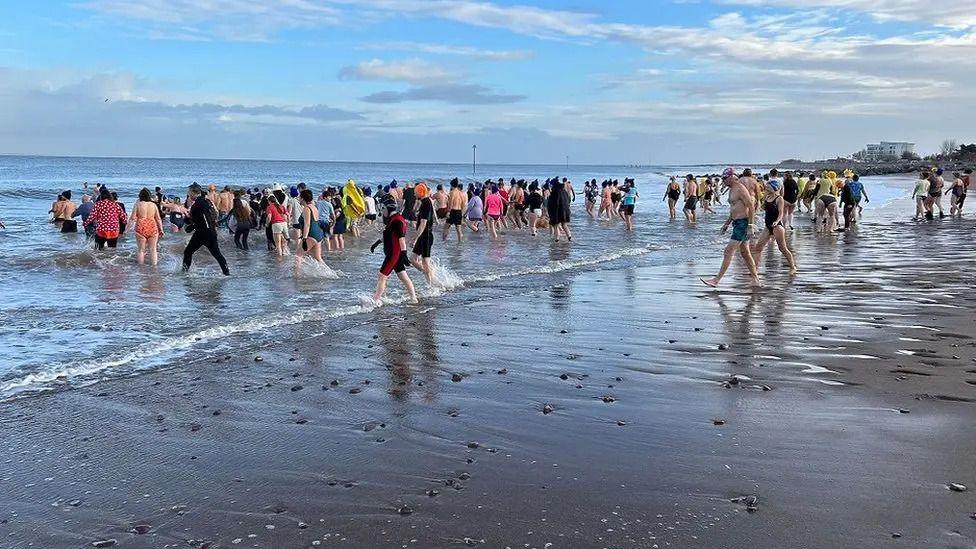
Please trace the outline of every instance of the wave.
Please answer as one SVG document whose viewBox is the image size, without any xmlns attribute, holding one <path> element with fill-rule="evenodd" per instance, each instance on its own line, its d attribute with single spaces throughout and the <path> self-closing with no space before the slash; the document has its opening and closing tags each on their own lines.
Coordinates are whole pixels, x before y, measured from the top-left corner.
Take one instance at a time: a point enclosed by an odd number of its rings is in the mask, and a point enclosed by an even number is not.
<svg viewBox="0 0 976 549">
<path fill-rule="evenodd" d="M 224 325 L 220 325 L 164 340 L 155 345 L 116 355 L 74 363 L 64 363 L 0 383 L 0 395 L 6 399 L 43 389 L 53 384 L 70 382 L 85 385 L 97 382 L 92 376 L 109 373 L 122 367 L 158 359 L 167 354 L 183 352 L 228 336 L 265 332 L 279 327 L 309 322 L 318 322 L 367 313 L 380 306 L 365 294 L 356 294 L 359 304 L 336 308 L 332 306 L 303 309 L 297 313 L 254 320 L 250 319 Z M 554 273 L 593 266 L 629 257 L 639 256 L 654 251 L 670 249 L 667 245 L 648 245 L 640 247 L 623 249 L 587 258 L 559 260 L 536 266 L 467 277 L 457 275 L 438 262 L 434 264 L 434 285 L 423 293 L 424 297 L 434 297 L 475 284 L 484 284 L 510 277 Z M 408 296 L 397 293 L 383 298 L 382 306 L 406 304 Z"/>
</svg>

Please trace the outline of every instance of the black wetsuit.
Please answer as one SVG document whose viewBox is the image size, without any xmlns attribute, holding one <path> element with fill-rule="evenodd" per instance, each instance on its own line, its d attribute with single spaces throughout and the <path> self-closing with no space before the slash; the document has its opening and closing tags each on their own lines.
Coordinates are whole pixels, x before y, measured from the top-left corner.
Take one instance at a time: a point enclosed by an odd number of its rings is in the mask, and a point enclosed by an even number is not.
<svg viewBox="0 0 976 549">
<path fill-rule="evenodd" d="M 218 263 L 224 275 L 230 275 L 226 260 L 219 249 L 217 234 L 217 210 L 211 201 L 206 196 L 202 195 L 197 197 L 190 209 L 190 219 L 193 227 L 193 231 L 184 252 L 183 263 L 183 270 L 188 271 L 191 265 L 193 254 L 201 247 L 206 247 Z"/>
<path fill-rule="evenodd" d="M 764 219 L 766 228 L 772 233 L 780 214 L 779 207 L 777 201 L 773 200 L 774 201 L 764 201 L 763 205 L 764 211 Z"/>
<path fill-rule="evenodd" d="M 417 228 L 419 229 L 420 222 L 426 220 L 427 222 L 423 232 L 418 235 L 413 249 L 413 253 L 425 258 L 431 257 L 433 241 L 434 241 L 433 230 L 435 219 L 433 200 L 428 197 L 421 201 L 417 218 Z"/>
<path fill-rule="evenodd" d="M 797 182 L 792 179 L 786 179 L 783 184 L 783 193 L 784 201 L 791 204 L 795 204 L 797 202 L 799 193 L 799 187 Z"/>
</svg>

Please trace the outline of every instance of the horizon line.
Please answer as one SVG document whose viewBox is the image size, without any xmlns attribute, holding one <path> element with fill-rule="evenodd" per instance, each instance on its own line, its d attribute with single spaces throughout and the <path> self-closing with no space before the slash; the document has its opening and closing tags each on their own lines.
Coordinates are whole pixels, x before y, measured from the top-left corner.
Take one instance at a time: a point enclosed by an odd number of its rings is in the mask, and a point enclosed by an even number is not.
<svg viewBox="0 0 976 549">
<path fill-rule="evenodd" d="M 288 159 L 256 158 L 232 158 L 163 156 L 93 155 L 30 154 L 26 153 L 0 153 L 0 157 L 28 157 L 51 158 L 117 160 L 194 160 L 217 161 L 244 161 L 343 164 L 404 164 L 413 165 L 434 164 L 454 166 L 470 166 L 472 163 L 458 162 L 391 161 L 336 160 Z M 637 163 L 633 164 L 617 163 L 569 163 L 568 166 L 585 167 L 630 167 L 634 166 L 649 167 L 718 166 L 736 165 L 771 166 L 780 164 L 775 162 L 707 162 L 701 163 L 653 164 Z M 487 162 L 476 164 L 480 166 L 566 166 L 566 163 L 535 163 L 515 162 L 509 163 Z"/>
</svg>

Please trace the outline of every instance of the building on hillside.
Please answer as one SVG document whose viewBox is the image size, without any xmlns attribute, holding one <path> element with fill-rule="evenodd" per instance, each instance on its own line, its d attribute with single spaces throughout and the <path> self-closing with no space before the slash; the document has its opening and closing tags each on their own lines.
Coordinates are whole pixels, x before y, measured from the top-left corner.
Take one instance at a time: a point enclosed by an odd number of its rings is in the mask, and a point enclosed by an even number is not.
<svg viewBox="0 0 976 549">
<path fill-rule="evenodd" d="M 906 153 L 914 153 L 914 143 L 904 142 L 893 142 L 881 141 L 880 143 L 872 144 L 867 144 L 863 152 L 865 160 L 881 160 L 889 158 L 900 158 Z"/>
</svg>

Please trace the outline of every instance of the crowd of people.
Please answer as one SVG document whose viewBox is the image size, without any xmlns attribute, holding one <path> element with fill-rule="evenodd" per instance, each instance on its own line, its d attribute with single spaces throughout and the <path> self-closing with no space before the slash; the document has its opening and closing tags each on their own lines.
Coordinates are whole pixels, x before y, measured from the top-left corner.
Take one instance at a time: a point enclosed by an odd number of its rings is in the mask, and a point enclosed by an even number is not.
<svg viewBox="0 0 976 549">
<path fill-rule="evenodd" d="M 190 185 L 185 196 L 166 196 L 159 187 L 141 190 L 130 214 L 114 192 L 98 184 L 90 197 L 87 184 L 79 206 L 72 201 L 71 191 L 62 192 L 51 206 L 52 221 L 64 232 L 78 232 L 78 219 L 97 250 L 116 247 L 120 236 L 133 226 L 139 263 L 158 263 L 158 242 L 168 233 L 189 233 L 181 267 L 189 271 L 195 252 L 205 246 L 226 276 L 231 272 L 220 248 L 220 232 L 231 233 L 236 247 L 248 251 L 251 231 L 263 231 L 268 250 L 281 257 L 294 245 L 294 256 L 324 262 L 323 253 L 344 249 L 346 234 L 358 239 L 364 232 L 382 226 L 382 236 L 370 247 L 372 252 L 382 243 L 383 256 L 373 300 L 379 301 L 384 295 L 389 277 L 396 273 L 413 302 L 417 295 L 406 268 L 413 266 L 422 272 L 429 283 L 434 283 L 432 256 L 438 223 L 442 242 L 453 236 L 461 243 L 466 232 L 485 232 L 491 240 L 500 238 L 500 230 L 526 231 L 533 236 L 546 229 L 554 241 L 572 241 L 571 220 L 577 193 L 571 180 L 556 177 L 543 182 L 509 179 L 462 183 L 456 177 L 448 185 L 392 181 L 389 185 L 360 187 L 353 181 L 315 193 L 303 183 L 288 187 L 278 184 L 263 188 L 242 188 Z M 832 171 L 813 173 L 771 171 L 761 175 L 728 167 L 721 175 L 670 177 L 661 200 L 667 202 L 670 220 L 676 219 L 679 202 L 687 223 L 697 223 L 700 215 L 715 213 L 715 208 L 728 206 L 729 214 L 721 230 L 733 229 L 719 271 L 714 277 L 701 279 L 706 286 L 717 287 L 738 253 L 749 272 L 752 286 L 761 286 L 757 264 L 765 248 L 775 243 L 787 263 L 790 276 L 797 273 L 797 263 L 786 237 L 798 215 L 810 214 L 815 232 L 847 231 L 856 225 L 870 197 L 858 175 L 847 169 L 841 176 Z M 620 219 L 630 232 L 639 195 L 635 179 L 616 180 L 586 181 L 581 189 L 587 215 L 594 220 Z M 956 173 L 947 187 L 941 168 L 922 171 L 913 193 L 916 204 L 915 219 L 933 219 L 935 209 L 945 218 L 940 198 L 950 194 L 950 215 L 961 215 L 972 172 Z M 763 211 L 763 228 L 755 231 L 757 212 Z"/>
</svg>

